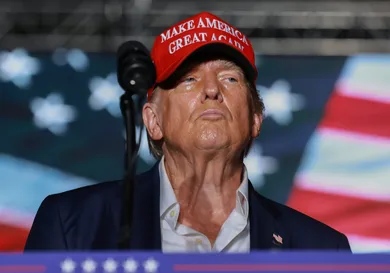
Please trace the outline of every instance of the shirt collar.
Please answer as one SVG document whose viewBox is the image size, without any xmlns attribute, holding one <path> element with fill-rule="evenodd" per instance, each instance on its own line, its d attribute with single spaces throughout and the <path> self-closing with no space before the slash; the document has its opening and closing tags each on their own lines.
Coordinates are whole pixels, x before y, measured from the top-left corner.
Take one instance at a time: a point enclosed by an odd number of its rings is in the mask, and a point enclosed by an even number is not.
<svg viewBox="0 0 390 273">
<path fill-rule="evenodd" d="M 160 217 L 164 218 L 165 216 L 171 208 L 178 204 L 175 194 L 166 172 L 164 160 L 164 155 L 161 160 L 159 165 L 160 183 Z M 236 193 L 236 209 L 238 213 L 239 213 L 247 219 L 249 212 L 248 189 L 248 176 L 246 168 L 244 164 L 244 170 L 241 184 Z"/>
<path fill-rule="evenodd" d="M 236 195 L 236 208 L 240 214 L 241 213 L 247 220 L 249 214 L 248 187 L 249 189 L 248 184 L 249 183 L 247 170 L 245 164 L 243 168 L 243 173 L 242 180 L 240 186 L 237 190 Z"/>
<path fill-rule="evenodd" d="M 174 206 L 178 203 L 173 189 L 170 181 L 166 172 L 164 160 L 164 155 L 161 160 L 159 165 L 160 183 L 160 217 L 162 217 Z"/>
</svg>

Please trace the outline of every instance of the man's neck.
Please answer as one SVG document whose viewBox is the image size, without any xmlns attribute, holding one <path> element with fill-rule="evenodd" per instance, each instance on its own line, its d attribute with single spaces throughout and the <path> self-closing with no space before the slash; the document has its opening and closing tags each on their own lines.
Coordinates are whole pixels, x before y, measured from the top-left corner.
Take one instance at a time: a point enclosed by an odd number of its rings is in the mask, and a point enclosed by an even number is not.
<svg viewBox="0 0 390 273">
<path fill-rule="evenodd" d="M 202 209 L 214 209 L 214 213 L 219 210 L 229 210 L 228 213 L 231 213 L 231 208 L 235 203 L 235 196 L 242 179 L 243 165 L 242 160 L 227 155 L 211 157 L 208 155 L 185 155 L 166 153 L 164 157 L 164 163 L 167 174 L 178 201 L 181 207 L 185 207 L 188 211 L 192 211 Z"/>
<path fill-rule="evenodd" d="M 173 189 L 177 200 L 180 206 L 180 212 L 178 222 L 184 225 L 192 228 L 206 235 L 213 246 L 223 224 L 227 219 L 236 205 L 237 190 L 241 184 L 242 176 L 244 170 L 242 160 L 238 159 L 236 162 L 227 160 L 230 157 L 226 156 L 220 158 L 212 157 L 205 158 L 198 156 L 182 156 L 165 153 L 163 159 L 164 167 Z"/>
</svg>

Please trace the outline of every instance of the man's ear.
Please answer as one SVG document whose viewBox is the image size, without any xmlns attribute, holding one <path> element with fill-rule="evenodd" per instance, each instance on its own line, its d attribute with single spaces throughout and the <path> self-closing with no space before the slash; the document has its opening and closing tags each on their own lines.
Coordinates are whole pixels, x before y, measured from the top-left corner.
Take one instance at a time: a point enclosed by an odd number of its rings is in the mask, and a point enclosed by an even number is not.
<svg viewBox="0 0 390 273">
<path fill-rule="evenodd" d="M 162 139 L 163 138 L 162 127 L 161 129 L 160 119 L 156 108 L 156 104 L 147 102 L 143 107 L 142 112 L 142 116 L 144 124 L 147 130 L 149 135 L 152 139 L 157 141 Z"/>
<path fill-rule="evenodd" d="M 252 137 L 255 138 L 260 135 L 260 130 L 262 123 L 263 119 L 263 115 L 262 114 L 254 113 L 253 115 L 252 132 Z"/>
</svg>

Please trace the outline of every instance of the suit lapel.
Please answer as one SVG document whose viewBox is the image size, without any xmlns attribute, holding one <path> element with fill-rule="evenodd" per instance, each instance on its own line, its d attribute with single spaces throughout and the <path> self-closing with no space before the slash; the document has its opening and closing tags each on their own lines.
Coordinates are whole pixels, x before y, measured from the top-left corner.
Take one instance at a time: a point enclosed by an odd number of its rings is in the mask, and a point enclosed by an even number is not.
<svg viewBox="0 0 390 273">
<path fill-rule="evenodd" d="M 133 215 L 131 231 L 131 238 L 129 244 L 130 249 L 135 250 L 161 250 L 161 237 L 160 224 L 159 201 L 160 195 L 158 163 L 148 171 L 135 177 L 136 181 L 134 189 L 133 210 Z M 104 218 L 105 222 L 99 232 L 98 238 L 107 238 L 103 248 L 116 249 L 117 247 L 117 241 L 119 233 L 122 203 L 123 195 L 122 197 L 123 181 L 118 185 L 117 195 L 111 200 L 110 204 L 109 215 Z M 106 220 L 110 218 L 110 222 Z M 103 247 L 96 247 L 101 249 Z"/>
<path fill-rule="evenodd" d="M 158 167 L 159 162 L 157 162 L 151 170 L 136 177 L 137 180 L 134 193 L 134 200 L 131 243 L 130 241 L 130 248 L 134 250 L 161 250 L 161 240 L 160 217 L 159 205 L 160 201 L 160 183 Z"/>
<path fill-rule="evenodd" d="M 110 182 L 113 183 L 117 183 L 115 191 L 113 195 L 106 199 L 108 201 L 104 207 L 102 213 L 102 217 L 100 217 L 100 221 L 97 232 L 92 243 L 92 249 L 102 250 L 105 249 L 117 249 L 118 232 L 120 224 L 120 215 L 122 203 L 122 196 L 121 192 L 122 186 L 121 180 L 116 182 Z"/>
<path fill-rule="evenodd" d="M 285 231 L 285 227 L 278 222 L 279 213 L 278 209 L 267 199 L 258 194 L 250 182 L 249 185 L 249 208 L 250 230 L 250 250 L 253 251 L 267 250 L 269 249 L 280 250 L 288 248 L 290 244 L 288 235 Z"/>
</svg>

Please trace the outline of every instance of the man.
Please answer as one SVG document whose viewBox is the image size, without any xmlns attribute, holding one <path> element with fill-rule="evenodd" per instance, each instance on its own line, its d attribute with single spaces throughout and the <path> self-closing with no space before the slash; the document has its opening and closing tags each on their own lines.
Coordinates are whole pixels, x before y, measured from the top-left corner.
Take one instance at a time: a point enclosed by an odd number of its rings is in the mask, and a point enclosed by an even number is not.
<svg viewBox="0 0 390 273">
<path fill-rule="evenodd" d="M 245 252 L 270 249 L 318 249 L 351 250 L 346 236 L 331 228 L 290 208 L 267 199 L 258 194 L 249 182 L 243 160 L 254 138 L 259 135 L 263 114 L 263 104 L 254 86 L 257 75 L 254 52 L 248 39 L 238 30 L 210 13 L 201 13 L 179 23 L 161 34 L 155 41 L 151 55 L 157 70 L 156 86 L 148 93 L 148 101 L 143 108 L 143 120 L 147 130 L 151 151 L 160 161 L 149 171 L 136 177 L 133 218 L 129 248 L 139 250 L 160 250 L 164 252 Z M 39 209 L 26 244 L 25 250 L 51 249 L 64 250 L 116 249 L 121 209 L 121 181 L 104 183 L 46 197 Z"/>
</svg>

